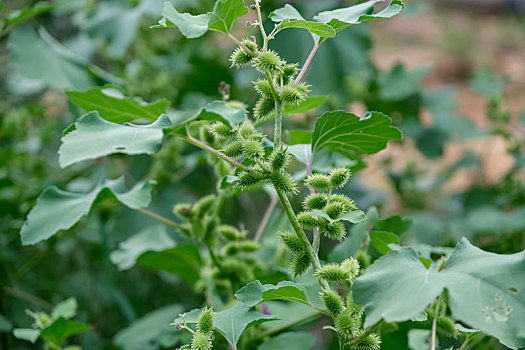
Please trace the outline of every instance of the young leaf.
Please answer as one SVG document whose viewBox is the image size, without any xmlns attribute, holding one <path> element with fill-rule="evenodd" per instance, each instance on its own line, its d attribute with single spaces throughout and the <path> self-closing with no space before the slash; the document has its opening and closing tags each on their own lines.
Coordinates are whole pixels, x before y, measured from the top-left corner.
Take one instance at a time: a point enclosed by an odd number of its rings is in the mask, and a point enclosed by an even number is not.
<svg viewBox="0 0 525 350">
<path fill-rule="evenodd" d="M 355 302 L 366 306 L 367 315 L 365 328 L 384 318 L 388 322 L 398 322 L 408 320 L 420 314 L 446 287 L 449 293 L 451 313 L 454 318 L 497 338 L 506 346 L 515 349 L 525 346 L 525 252 L 509 255 L 502 255 L 485 252 L 473 246 L 464 238 L 456 247 L 441 271 L 432 268 L 428 269 L 421 263 L 415 250 L 408 247 L 393 251 L 377 260 L 367 269 L 366 273 L 357 278 L 353 285 Z"/>
<path fill-rule="evenodd" d="M 30 211 L 20 233 L 23 246 L 35 244 L 50 237 L 60 230 L 70 229 L 80 218 L 88 214 L 94 203 L 107 198 L 115 198 L 123 204 L 131 208 L 143 208 L 149 205 L 151 198 L 149 182 L 141 182 L 136 184 L 132 189 L 128 191 L 125 186 L 124 177 L 113 180 L 105 180 L 98 185 L 91 191 L 87 193 L 79 193 L 63 191 L 54 186 L 49 187 L 38 197 L 36 206 Z"/>
<path fill-rule="evenodd" d="M 57 319 L 61 317 L 65 319 L 69 319 L 75 316 L 77 311 L 77 306 L 78 308 L 77 302 L 75 298 L 69 298 L 57 304 L 56 304 L 52 311 L 51 315 L 52 319 Z"/>
<path fill-rule="evenodd" d="M 225 34 L 230 33 L 234 22 L 240 17 L 249 13 L 249 9 L 245 5 L 243 0 L 218 0 L 215 4 L 214 11 L 207 14 L 210 15 L 209 26 L 208 24 L 209 29 L 225 33 Z"/>
<path fill-rule="evenodd" d="M 208 32 L 208 26 L 211 16 L 210 14 L 202 14 L 194 16 L 188 13 L 179 13 L 170 2 L 165 2 L 162 13 L 162 17 L 158 25 L 151 26 L 151 28 L 162 28 L 177 27 L 186 38 L 197 38 Z"/>
<path fill-rule="evenodd" d="M 387 254 L 392 249 L 387 245 L 393 243 L 398 244 L 398 237 L 395 233 L 384 231 L 370 231 L 370 238 L 372 245 L 376 248 L 379 253 L 383 254 Z"/>
<path fill-rule="evenodd" d="M 49 325 L 44 328 L 39 336 L 49 341 L 58 346 L 59 346 L 70 336 L 84 332 L 90 330 L 91 326 L 75 320 L 68 320 L 62 317 L 60 317 Z"/>
<path fill-rule="evenodd" d="M 303 287 L 295 283 L 288 281 L 282 281 L 275 285 L 268 284 L 262 285 L 258 280 L 253 282 L 252 282 L 242 288 L 235 293 L 235 297 L 247 306 L 254 306 L 261 302 L 278 299 L 281 300 L 286 300 L 301 303 L 307 305 L 312 305 Z"/>
<path fill-rule="evenodd" d="M 319 22 L 326 23 L 332 27 L 337 32 L 350 26 L 374 19 L 389 18 L 399 13 L 404 7 L 402 1 L 398 0 L 392 0 L 390 4 L 383 10 L 373 15 L 374 7 L 376 3 L 385 0 L 369 0 L 369 1 L 348 7 L 329 11 L 324 11 L 314 16 L 314 20 Z"/>
<path fill-rule="evenodd" d="M 151 103 L 147 103 L 137 98 L 126 97 L 119 89 L 109 86 L 107 87 L 96 87 L 83 91 L 69 91 L 65 94 L 71 102 L 88 112 L 97 111 L 102 118 L 110 122 L 119 123 L 129 122 L 138 119 L 146 119 L 154 121 L 162 114 L 165 113 L 169 105 L 169 101 L 163 99 Z"/>
<path fill-rule="evenodd" d="M 282 8 L 278 9 L 270 13 L 269 17 L 272 21 L 280 23 L 282 29 L 287 28 L 301 28 L 308 29 L 311 33 L 316 35 L 320 37 L 334 37 L 336 33 L 334 29 L 330 26 L 326 24 L 317 22 L 309 21 L 305 20 L 302 16 L 293 6 L 287 4 Z"/>
<path fill-rule="evenodd" d="M 59 149 L 59 163 L 62 168 L 83 160 L 94 159 L 111 154 L 118 153 L 123 153 L 132 155 L 137 154 L 153 154 L 160 150 L 161 145 L 164 134 L 162 129 L 171 126 L 171 120 L 165 115 L 160 116 L 154 123 L 147 125 L 136 125 L 128 123 L 122 125 L 109 122 L 101 118 L 97 112 L 90 112 L 80 118 L 71 126 L 66 130 L 62 139 L 62 144 Z"/>
<path fill-rule="evenodd" d="M 146 268 L 153 270 L 160 270 L 169 272 L 177 275 L 180 277 L 190 285 L 194 285 L 199 278 L 202 262 L 197 247 L 194 245 L 187 244 L 185 245 L 179 245 L 175 247 L 160 251 L 155 251 L 151 250 L 144 253 L 137 259 L 137 264 Z"/>
<path fill-rule="evenodd" d="M 317 120 L 314 131 L 312 141 L 312 153 L 325 148 L 332 150 L 354 151 L 359 153 L 368 154 L 373 154 L 385 148 L 388 141 L 401 139 L 401 131 L 391 125 L 391 119 L 387 116 L 379 112 L 368 112 L 362 119 L 353 114 L 342 111 L 326 112 Z"/>
</svg>

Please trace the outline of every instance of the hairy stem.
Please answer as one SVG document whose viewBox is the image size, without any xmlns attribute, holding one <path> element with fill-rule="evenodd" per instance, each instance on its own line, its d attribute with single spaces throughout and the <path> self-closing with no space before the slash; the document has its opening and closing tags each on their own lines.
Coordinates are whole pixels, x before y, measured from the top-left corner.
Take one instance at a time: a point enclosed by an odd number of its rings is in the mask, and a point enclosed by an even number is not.
<svg viewBox="0 0 525 350">
<path fill-rule="evenodd" d="M 281 102 L 277 99 L 275 101 L 275 117 L 274 138 L 274 149 L 280 149 L 281 145 L 282 129 L 282 106 Z"/>
<path fill-rule="evenodd" d="M 276 197 L 272 196 L 269 204 L 259 224 L 255 235 L 253 239 L 253 241 L 257 242 L 260 240 L 269 220 L 274 209 L 278 201 Z"/>
<path fill-rule="evenodd" d="M 290 221 L 294 230 L 299 238 L 303 244 L 307 248 L 310 259 L 315 270 L 319 270 L 321 266 L 319 259 L 312 246 L 309 240 L 297 219 L 295 213 L 287 196 L 281 190 L 277 190 L 278 197 L 284 209 L 286 214 Z M 319 282 L 323 288 L 327 289 L 330 287 L 326 281 L 319 279 Z"/>
<path fill-rule="evenodd" d="M 320 44 L 319 42 L 318 42 L 314 44 L 314 45 L 301 70 L 297 76 L 294 82 L 295 83 L 299 83 L 305 74 L 316 53 L 319 48 Z"/>
<path fill-rule="evenodd" d="M 368 328 L 358 337 L 346 343 L 346 345 L 350 346 L 352 345 L 356 345 L 360 343 L 362 341 L 369 335 L 375 331 L 383 321 L 384 320 L 380 320 Z"/>
<path fill-rule="evenodd" d="M 229 32 L 227 36 L 239 46 L 243 49 L 249 54 L 252 56 L 256 56 L 256 53 L 255 53 L 250 49 L 234 36 L 230 33 Z"/>
<path fill-rule="evenodd" d="M 435 350 L 436 348 L 436 338 L 437 324 L 437 320 L 439 312 L 439 308 L 441 297 L 441 295 L 437 300 L 436 302 L 434 318 L 432 323 L 431 342 L 431 350 Z"/>
<path fill-rule="evenodd" d="M 157 214 L 150 211 L 146 209 L 140 208 L 135 209 L 135 210 L 158 221 L 175 228 L 177 229 L 181 229 L 182 225 L 176 222 Z"/>
<path fill-rule="evenodd" d="M 269 39 L 267 35 L 263 26 L 262 17 L 260 6 L 260 0 L 256 0 L 255 3 L 256 7 L 258 24 L 263 40 L 263 49 L 266 50 L 267 48 Z"/>
</svg>

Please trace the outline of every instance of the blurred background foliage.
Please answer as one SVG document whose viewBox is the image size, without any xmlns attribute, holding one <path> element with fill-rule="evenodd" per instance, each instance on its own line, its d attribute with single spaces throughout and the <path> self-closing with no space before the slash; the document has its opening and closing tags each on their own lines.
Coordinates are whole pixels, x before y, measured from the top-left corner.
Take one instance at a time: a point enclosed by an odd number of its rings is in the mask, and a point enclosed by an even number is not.
<svg viewBox="0 0 525 350">
<path fill-rule="evenodd" d="M 93 330 L 77 335 L 73 342 L 85 349 L 153 349 L 174 347 L 180 339 L 167 324 L 181 311 L 202 305 L 203 294 L 167 269 L 138 266 L 122 271 L 111 261 L 120 244 L 143 230 L 163 230 L 177 241 L 185 242 L 174 230 L 163 228 L 149 218 L 113 202 L 106 202 L 73 228 L 35 246 L 21 247 L 19 230 L 41 191 L 51 184 L 73 191 L 87 191 L 102 179 L 124 175 L 130 185 L 144 179 L 154 179 L 152 211 L 173 219 L 172 205 L 192 201 L 215 191 L 215 176 L 204 153 L 174 138 L 165 140 L 162 150 L 153 156 L 112 156 L 59 169 L 57 153 L 62 131 L 84 112 L 66 99 L 64 92 L 109 84 L 120 87 L 125 94 L 150 102 L 167 98 L 173 114 L 194 110 L 221 96 L 217 90 L 222 81 L 231 85 L 231 98 L 252 106 L 256 98 L 250 82 L 256 77 L 252 69 L 230 70 L 228 59 L 233 44 L 215 33 L 189 41 L 176 30 L 148 29 L 160 18 L 163 0 L 58 0 L 41 4 L 43 13 L 16 24 L 14 11 L 36 4 L 32 1 L 2 1 L 0 49 L 0 267 L 0 349 L 29 349 L 37 346 L 12 337 L 12 328 L 29 328 L 32 322 L 25 309 L 51 312 L 53 305 L 73 296 L 79 303 L 77 318 L 91 325 Z M 381 218 L 399 213 L 408 223 L 400 240 L 404 244 L 452 247 L 463 235 L 484 250 L 511 254 L 525 249 L 525 98 L 525 24 L 519 1 L 460 2 L 452 6 L 447 1 L 407 0 L 405 13 L 389 21 L 353 27 L 321 47 L 306 77 L 316 95 L 329 95 L 326 103 L 314 112 L 294 115 L 286 121 L 286 129 L 309 129 L 323 110 L 345 109 L 361 116 L 367 110 L 379 110 L 391 116 L 404 133 L 404 140 L 365 160 L 345 191 L 365 210 L 375 206 Z M 242 226 L 252 237 L 270 201 L 264 192 L 255 192 L 227 199 L 222 222 Z M 266 227 L 259 259 L 270 262 L 257 278 L 273 282 L 283 278 L 283 252 L 277 249 L 275 232 L 286 224 L 281 211 L 276 207 Z M 303 63 L 312 45 L 308 33 L 292 29 L 282 32 L 270 45 L 289 61 Z M 356 1 L 310 0 L 290 2 L 308 18 L 320 11 Z M 333 246 L 323 246 L 321 258 L 338 261 L 343 254 L 354 254 L 363 243 L 348 239 L 330 253 Z M 176 0 L 172 2 L 185 12 L 202 13 L 213 8 L 213 0 Z M 255 34 L 241 18 L 235 29 L 237 38 Z M 329 334 L 321 333 L 312 349 L 328 348 Z M 264 0 L 265 13 L 283 5 L 284 1 Z M 475 348 L 494 349 L 500 346 L 486 338 Z M 384 349 L 398 349 L 392 337 L 384 337 Z M 399 325 L 398 332 L 408 347 L 405 325 Z M 372 259 L 380 256 L 370 248 Z"/>
</svg>

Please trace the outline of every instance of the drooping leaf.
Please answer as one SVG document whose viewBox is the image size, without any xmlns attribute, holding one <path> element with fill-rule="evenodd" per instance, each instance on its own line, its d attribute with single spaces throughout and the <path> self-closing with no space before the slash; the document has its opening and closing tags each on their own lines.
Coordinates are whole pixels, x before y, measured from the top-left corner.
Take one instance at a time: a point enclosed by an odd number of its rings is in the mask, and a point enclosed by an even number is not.
<svg viewBox="0 0 525 350">
<path fill-rule="evenodd" d="M 135 321 L 130 325 L 117 333 L 113 339 L 114 343 L 126 350 L 149 350 L 158 349 L 161 338 L 162 335 L 170 333 L 173 329 L 173 327 L 169 325 L 174 316 L 182 312 L 182 307 L 179 305 L 169 305 L 156 310 L 147 314 L 141 318 Z"/>
<path fill-rule="evenodd" d="M 341 149 L 366 154 L 372 154 L 384 149 L 389 141 L 401 139 L 401 131 L 391 125 L 391 119 L 387 116 L 379 112 L 369 112 L 361 119 L 356 115 L 342 111 L 326 112 L 317 120 L 314 131 L 312 141 L 312 150 L 314 153 L 324 148 L 335 150 Z"/>
<path fill-rule="evenodd" d="M 337 32 L 350 26 L 374 19 L 389 18 L 399 13 L 404 7 L 403 3 L 399 0 L 392 0 L 386 8 L 379 12 L 374 14 L 374 6 L 376 3 L 385 0 L 369 0 L 369 1 L 348 7 L 329 11 L 324 11 L 314 16 L 314 20 L 319 22 L 326 23 L 332 27 Z"/>
<path fill-rule="evenodd" d="M 288 332 L 277 335 L 279 336 L 272 337 L 267 340 L 260 346 L 259 346 L 258 350 L 273 350 L 277 349 L 296 350 L 310 350 L 315 345 L 316 341 L 316 337 L 312 334 L 305 332 Z"/>
<path fill-rule="evenodd" d="M 146 268 L 153 270 L 160 270 L 169 272 L 177 275 L 189 284 L 192 285 L 198 281 L 202 263 L 199 252 L 196 246 L 187 244 L 185 245 L 179 245 L 175 247 L 159 251 L 150 250 L 142 254 L 137 260 L 137 264 Z"/>
<path fill-rule="evenodd" d="M 501 255 L 482 251 L 463 239 L 456 247 L 439 273 L 434 266 L 428 269 L 421 263 L 415 250 L 409 247 L 393 251 L 377 260 L 368 268 L 366 273 L 357 278 L 353 285 L 355 301 L 366 306 L 367 317 L 365 328 L 383 318 L 388 322 L 407 321 L 423 311 L 446 287 L 449 293 L 450 306 L 453 317 L 472 327 L 498 338 L 505 346 L 515 349 L 525 346 L 525 252 L 509 255 Z"/>
<path fill-rule="evenodd" d="M 327 219 L 330 223 L 338 221 L 347 221 L 354 224 L 357 224 L 363 221 L 367 218 L 365 213 L 360 210 L 352 210 L 342 215 L 338 219 L 333 219 L 323 210 L 316 209 L 312 211 L 312 218 L 316 219 L 320 217 Z"/>
<path fill-rule="evenodd" d="M 204 120 L 211 121 L 220 121 L 232 127 L 242 122 L 246 119 L 246 110 L 242 109 L 239 109 L 227 106 L 223 101 L 213 101 L 200 109 L 196 114 L 189 118 L 176 124 L 170 128 L 166 129 L 164 132 L 179 135 L 185 135 L 185 131 L 188 126 L 195 122 Z"/>
<path fill-rule="evenodd" d="M 380 231 L 374 230 L 369 232 L 371 244 L 382 254 L 387 254 L 391 249 L 387 244 L 398 244 L 398 237 L 395 233 L 384 231 Z"/>
<path fill-rule="evenodd" d="M 6 17 L 6 21 L 9 26 L 14 26 L 23 22 L 31 18 L 50 11 L 54 8 L 54 4 L 50 2 L 39 1 L 35 5 L 25 7 L 21 9 L 15 10 L 9 13 Z"/>
<path fill-rule="evenodd" d="M 110 258 L 113 263 L 118 266 L 119 270 L 127 270 L 134 266 L 138 258 L 144 253 L 148 251 L 160 251 L 175 247 L 175 241 L 167 234 L 165 226 L 150 226 L 124 241 L 119 243 L 118 249 L 110 253 Z"/>
<path fill-rule="evenodd" d="M 211 16 L 210 14 L 202 14 L 194 16 L 188 13 L 179 13 L 170 2 L 165 2 L 161 20 L 159 20 L 159 24 L 151 27 L 154 28 L 162 28 L 177 27 L 186 38 L 197 38 L 208 32 L 208 26 Z"/>
<path fill-rule="evenodd" d="M 286 4 L 285 6 L 274 11 L 270 13 L 269 17 L 272 21 L 280 23 L 281 28 L 303 28 L 308 30 L 312 33 L 320 37 L 334 37 L 336 33 L 334 29 L 329 25 L 322 23 L 310 21 L 305 20 L 302 16 L 292 5 Z"/>
<path fill-rule="evenodd" d="M 164 99 L 156 101 L 151 103 L 147 103 L 137 98 L 126 97 L 118 88 L 108 87 L 96 87 L 83 91 L 70 91 L 66 92 L 68 99 L 75 104 L 88 112 L 97 111 L 101 117 L 110 122 L 119 123 L 129 122 L 138 119 L 145 119 L 155 121 L 161 114 L 165 113 L 170 103 Z"/>
<path fill-rule="evenodd" d="M 50 237 L 60 230 L 70 229 L 79 219 L 89 213 L 94 203 L 107 198 L 115 198 L 123 204 L 131 208 L 142 208 L 148 206 L 151 199 L 150 188 L 149 182 L 141 182 L 136 184 L 131 190 L 127 190 L 125 184 L 123 177 L 113 180 L 105 180 L 98 185 L 91 191 L 87 193 L 79 193 L 63 191 L 54 186 L 49 187 L 38 197 L 36 205 L 29 213 L 20 233 L 23 245 L 30 245 L 35 244 Z"/>
<path fill-rule="evenodd" d="M 81 322 L 74 320 L 68 320 L 62 317 L 60 317 L 47 326 L 45 327 L 40 334 L 40 338 L 41 337 L 59 346 L 69 337 L 73 335 L 78 334 L 90 330 L 91 326 Z"/>
<path fill-rule="evenodd" d="M 111 154 L 118 153 L 123 153 L 132 155 L 139 154 L 153 154 L 160 150 L 161 145 L 164 134 L 162 129 L 171 126 L 171 120 L 165 115 L 161 115 L 154 123 L 147 125 L 138 125 L 127 123 L 123 125 L 109 122 L 101 118 L 97 112 L 90 112 L 80 118 L 71 126 L 66 130 L 64 135 L 61 140 L 62 144 L 59 149 L 59 163 L 62 168 L 83 160 L 94 159 Z"/>
<path fill-rule="evenodd" d="M 214 321 L 215 329 L 221 333 L 231 345 L 236 345 L 242 333 L 247 329 L 255 325 L 265 322 L 273 321 L 278 319 L 277 317 L 270 315 L 266 315 L 252 309 L 252 307 L 247 306 L 240 302 L 229 308 L 229 309 L 214 313 Z M 193 324 L 197 323 L 197 319 L 201 309 L 195 309 L 185 314 L 185 319 L 188 324 Z M 175 319 L 174 323 L 181 323 L 183 318 L 179 317 Z"/>
<path fill-rule="evenodd" d="M 207 13 L 210 17 L 209 23 L 208 25 L 209 29 L 225 33 L 230 33 L 234 22 L 240 17 L 245 15 L 249 13 L 249 9 L 246 6 L 243 0 L 217 0 L 213 12 Z"/>
<path fill-rule="evenodd" d="M 247 306 L 254 306 L 263 301 L 276 300 L 286 300 L 301 303 L 307 305 L 312 305 L 303 286 L 301 286 L 293 282 L 285 281 L 280 282 L 276 285 L 267 284 L 262 285 L 259 280 L 252 282 L 242 288 L 235 293 L 235 297 Z"/>
</svg>

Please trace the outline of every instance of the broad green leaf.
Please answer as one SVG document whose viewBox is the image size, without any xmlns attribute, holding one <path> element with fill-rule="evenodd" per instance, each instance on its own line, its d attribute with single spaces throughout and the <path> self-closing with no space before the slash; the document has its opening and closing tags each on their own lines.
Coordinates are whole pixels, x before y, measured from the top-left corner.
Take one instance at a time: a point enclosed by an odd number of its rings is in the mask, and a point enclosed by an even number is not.
<svg viewBox="0 0 525 350">
<path fill-rule="evenodd" d="M 404 66 L 401 64 L 396 64 L 390 72 L 381 75 L 378 80 L 380 90 L 379 94 L 382 99 L 390 101 L 397 101 L 409 97 L 414 94 L 418 93 L 421 88 L 421 81 L 425 75 L 427 75 L 432 69 L 431 65 L 424 66 L 410 72 L 406 72 Z"/>
<path fill-rule="evenodd" d="M 0 333 L 6 333 L 11 331 L 13 327 L 13 326 L 9 320 L 4 316 L 1 313 L 0 316 Z"/>
<path fill-rule="evenodd" d="M 272 20 L 272 21 L 280 23 L 281 28 L 301 28 L 308 29 L 312 33 L 320 37 L 334 37 L 336 33 L 334 29 L 330 26 L 326 24 L 322 23 L 309 21 L 305 20 L 302 16 L 293 6 L 287 4 L 282 8 L 278 9 L 272 12 L 269 16 Z"/>
<path fill-rule="evenodd" d="M 471 88 L 480 93 L 484 95 L 487 99 L 495 98 L 503 96 L 505 85 L 505 81 L 489 69 L 485 68 L 483 69 L 478 69 L 475 73 L 474 77 L 471 79 L 470 84 Z"/>
<path fill-rule="evenodd" d="M 296 130 L 290 130 L 288 134 L 288 140 L 290 145 L 301 144 L 310 144 L 312 139 L 312 131 L 308 130 L 294 129 Z"/>
<path fill-rule="evenodd" d="M 170 2 L 165 2 L 161 20 L 159 20 L 159 24 L 151 27 L 154 28 L 162 28 L 177 27 L 186 38 L 197 38 L 208 32 L 208 26 L 211 16 L 210 14 L 203 14 L 194 16 L 188 13 L 179 13 Z"/>
<path fill-rule="evenodd" d="M 52 320 L 53 319 L 57 319 L 61 317 L 65 319 L 69 319 L 75 316 L 77 311 L 77 306 L 78 308 L 77 302 L 75 298 L 69 298 L 57 304 L 56 304 L 51 313 Z"/>
<path fill-rule="evenodd" d="M 363 221 L 367 218 L 365 213 L 360 210 L 353 210 L 346 213 L 342 215 L 336 219 L 332 219 L 325 211 L 316 209 L 312 211 L 312 216 L 315 220 L 319 217 L 325 218 L 330 222 L 343 221 L 347 221 L 352 223 L 357 224 Z"/>
<path fill-rule="evenodd" d="M 265 322 L 273 321 L 278 319 L 277 317 L 270 315 L 266 315 L 256 311 L 240 302 L 229 308 L 229 309 L 214 313 L 214 317 L 215 329 L 223 335 L 231 345 L 236 345 L 242 333 L 247 329 L 255 325 Z M 188 324 L 195 324 L 201 309 L 195 309 L 185 314 L 185 319 Z M 181 323 L 183 318 L 179 317 L 175 319 L 174 323 Z"/>
<path fill-rule="evenodd" d="M 261 345 L 259 346 L 258 350 L 273 350 L 277 349 L 296 350 L 310 350 L 315 345 L 316 341 L 316 337 L 312 334 L 305 332 L 288 332 L 277 335 L 279 336 L 272 337 L 267 340 Z"/>
<path fill-rule="evenodd" d="M 28 341 L 34 344 L 40 335 L 40 331 L 36 329 L 27 329 L 17 328 L 13 330 L 13 334 L 15 338 L 24 340 Z"/>
<path fill-rule="evenodd" d="M 138 119 L 145 119 L 155 121 L 161 114 L 165 113 L 170 103 L 164 99 L 156 101 L 151 103 L 147 103 L 137 98 L 126 97 L 119 89 L 109 86 L 107 87 L 97 87 L 82 91 L 68 91 L 66 94 L 69 100 L 86 111 L 86 112 L 97 111 L 101 117 L 110 122 L 116 123 L 120 124 Z"/>
<path fill-rule="evenodd" d="M 376 3 L 385 0 L 370 0 L 365 2 L 345 8 L 322 12 L 314 16 L 314 20 L 319 22 L 326 23 L 332 27 L 337 32 L 350 26 L 374 19 L 390 18 L 400 12 L 404 7 L 403 3 L 399 0 L 392 0 L 388 6 L 383 10 L 374 14 L 374 6 Z"/>
<path fill-rule="evenodd" d="M 422 311 L 446 288 L 449 292 L 450 306 L 453 317 L 472 327 L 498 338 L 505 346 L 515 349 L 525 346 L 525 252 L 509 255 L 502 255 L 485 252 L 472 245 L 464 238 L 456 247 L 440 272 L 434 266 L 427 270 L 420 261 L 418 255 L 414 249 L 408 247 L 393 251 L 377 260 L 367 269 L 366 273 L 357 278 L 353 285 L 355 301 L 366 306 L 367 317 L 365 328 L 384 318 L 386 322 L 397 322 L 409 320 Z"/>
<path fill-rule="evenodd" d="M 90 330 L 91 326 L 81 322 L 74 320 L 68 320 L 62 317 L 60 317 L 54 321 L 50 325 L 45 327 L 40 334 L 40 338 L 41 337 L 53 343 L 58 346 L 60 345 L 70 336 L 84 332 Z"/>
<path fill-rule="evenodd" d="M 117 333 L 113 339 L 114 343 L 126 350 L 150 350 L 158 349 L 161 338 L 162 335 L 170 333 L 174 328 L 168 324 L 173 320 L 173 316 L 178 314 L 183 311 L 180 305 L 170 305 L 161 308 L 149 313 L 141 318 L 135 321 L 130 325 Z"/>
<path fill-rule="evenodd" d="M 209 29 L 225 33 L 230 33 L 234 22 L 240 17 L 249 13 L 249 9 L 245 5 L 244 0 L 217 0 L 213 12 L 207 13 L 210 17 L 209 23 L 208 25 Z"/>
<path fill-rule="evenodd" d="M 200 109 L 196 114 L 189 118 L 176 124 L 172 127 L 165 130 L 164 132 L 179 135 L 186 135 L 186 127 L 190 126 L 193 123 L 199 121 L 220 121 L 232 127 L 242 122 L 246 119 L 246 110 L 242 109 L 239 109 L 227 106 L 223 101 L 213 101 Z"/>
<path fill-rule="evenodd" d="M 311 96 L 313 97 L 308 97 L 299 103 L 297 104 L 287 104 L 283 109 L 283 114 L 304 113 L 312 110 L 317 108 L 323 104 L 327 100 L 329 96 Z"/>
<path fill-rule="evenodd" d="M 135 265 L 137 259 L 144 253 L 148 251 L 160 251 L 171 248 L 175 246 L 175 241 L 167 234 L 165 226 L 150 226 L 124 241 L 119 243 L 118 249 L 110 253 L 110 259 L 112 263 L 118 266 L 119 270 L 125 270 L 129 269 Z"/>
<path fill-rule="evenodd" d="M 41 28 L 38 37 L 32 28 L 22 26 L 14 29 L 11 33 L 8 40 L 8 46 L 11 51 L 9 58 L 9 64 L 20 74 L 25 77 L 42 81 L 56 88 L 63 89 L 84 89 L 95 85 L 93 80 L 84 63 L 69 54 L 50 44 L 43 39 L 43 35 L 48 38 L 50 36 Z"/>
<path fill-rule="evenodd" d="M 123 125 L 109 122 L 101 118 L 97 112 L 90 112 L 80 118 L 71 126 L 66 130 L 61 140 L 62 144 L 59 149 L 59 163 L 62 168 L 83 160 L 94 159 L 104 156 L 116 153 L 121 153 L 133 155 L 138 154 L 153 154 L 160 150 L 164 134 L 162 129 L 171 126 L 171 120 L 165 115 L 160 116 L 154 123 L 147 125 L 136 125 L 128 123 Z"/>
<path fill-rule="evenodd" d="M 319 318 L 323 316 L 323 314 L 315 309 L 300 303 L 284 303 L 280 301 L 270 301 L 264 303 L 265 308 L 270 311 L 269 313 L 277 317 L 278 320 L 268 323 L 262 325 L 261 328 L 263 328 L 265 332 L 279 332 L 285 329 L 305 323 Z"/>
<path fill-rule="evenodd" d="M 312 141 L 312 153 L 325 148 L 332 150 L 338 150 L 338 149 L 366 154 L 372 154 L 386 148 L 388 141 L 401 139 L 401 131 L 391 125 L 391 119 L 387 116 L 379 112 L 368 112 L 362 119 L 351 113 L 342 111 L 326 112 L 317 120 L 314 131 Z"/>
<path fill-rule="evenodd" d="M 286 300 L 301 303 L 307 305 L 312 305 L 303 286 L 301 286 L 293 282 L 285 281 L 280 282 L 276 285 L 267 284 L 262 285 L 259 280 L 252 282 L 242 288 L 235 293 L 235 297 L 247 306 L 254 306 L 261 302 L 278 299 L 281 300 Z"/>
<path fill-rule="evenodd" d="M 30 211 L 20 233 L 23 245 L 30 245 L 35 244 L 50 237 L 60 230 L 65 230 L 70 228 L 82 217 L 88 214 L 95 203 L 107 198 L 115 198 L 123 204 L 133 209 L 146 207 L 149 205 L 151 198 L 149 182 L 141 182 L 136 184 L 131 190 L 127 190 L 125 184 L 123 177 L 113 180 L 105 180 L 88 193 L 79 193 L 63 191 L 54 186 L 49 187 L 43 191 L 37 200 L 36 206 Z"/>
<path fill-rule="evenodd" d="M 6 17 L 6 21 L 9 26 L 14 26 L 23 22 L 31 18 L 50 11 L 54 8 L 54 3 L 40 1 L 32 6 L 25 7 L 21 9 L 15 10 L 9 13 Z"/>
<path fill-rule="evenodd" d="M 398 237 L 395 233 L 384 231 L 378 231 L 374 230 L 369 232 L 370 236 L 371 244 L 376 248 L 379 253 L 383 254 L 387 254 L 391 249 L 387 244 L 398 244 Z"/>
<path fill-rule="evenodd" d="M 152 270 L 160 270 L 169 272 L 177 275 L 189 284 L 192 285 L 198 281 L 202 264 L 197 246 L 187 244 L 189 245 L 179 245 L 173 248 L 160 251 L 154 251 L 150 250 L 142 254 L 137 260 L 137 264 Z"/>
</svg>

